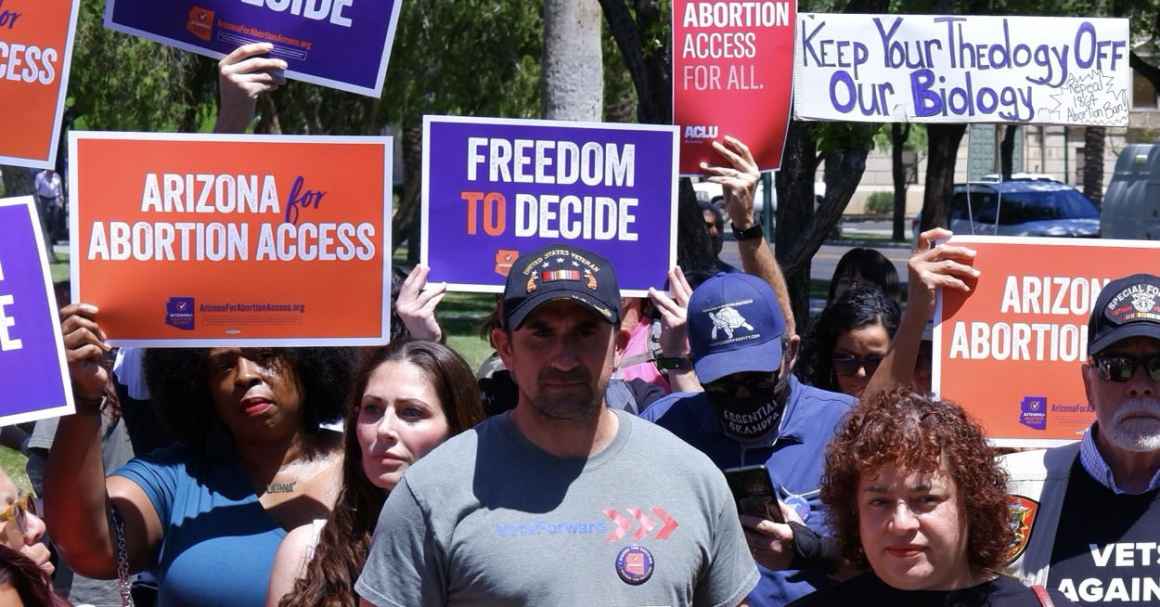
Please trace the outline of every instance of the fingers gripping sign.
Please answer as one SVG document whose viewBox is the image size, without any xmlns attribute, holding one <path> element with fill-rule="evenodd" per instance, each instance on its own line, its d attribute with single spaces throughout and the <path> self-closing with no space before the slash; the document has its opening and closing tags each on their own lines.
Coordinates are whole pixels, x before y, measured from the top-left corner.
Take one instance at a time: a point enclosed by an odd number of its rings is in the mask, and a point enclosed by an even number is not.
<svg viewBox="0 0 1160 607">
<path fill-rule="evenodd" d="M 686 357 L 690 351 L 687 336 L 687 309 L 692 290 L 680 267 L 674 267 L 668 272 L 669 294 L 650 288 L 649 297 L 661 314 L 661 329 L 660 344 L 663 355 L 667 357 Z"/>
<path fill-rule="evenodd" d="M 933 310 L 937 288 L 949 288 L 965 292 L 969 292 L 973 283 L 981 273 L 971 266 L 976 254 L 975 250 L 965 247 L 945 244 L 953 234 L 948 230 L 940 227 L 921 233 L 916 244 L 915 252 L 908 261 L 909 281 L 909 300 L 911 304 L 925 305 L 927 310 Z"/>
<path fill-rule="evenodd" d="M 285 60 L 268 57 L 274 47 L 269 43 L 254 43 L 241 46 L 225 57 L 219 63 L 220 105 L 216 132 L 245 132 L 255 112 L 257 100 L 261 95 L 275 91 L 285 83 L 285 70 L 289 67 Z"/>
<path fill-rule="evenodd" d="M 79 303 L 63 307 L 60 312 L 62 333 L 74 394 L 82 400 L 94 401 L 100 399 L 104 392 L 109 376 L 109 370 L 103 365 L 104 355 L 112 349 L 106 342 L 107 337 L 96 320 L 99 311 L 97 307 L 89 304 Z"/>
<path fill-rule="evenodd" d="M 438 341 L 442 338 L 442 332 L 435 315 L 435 309 L 447 293 L 447 284 L 428 285 L 427 278 L 430 270 L 428 266 L 420 264 L 413 269 L 401 286 L 395 305 L 396 312 L 413 338 L 421 340 Z"/>
</svg>

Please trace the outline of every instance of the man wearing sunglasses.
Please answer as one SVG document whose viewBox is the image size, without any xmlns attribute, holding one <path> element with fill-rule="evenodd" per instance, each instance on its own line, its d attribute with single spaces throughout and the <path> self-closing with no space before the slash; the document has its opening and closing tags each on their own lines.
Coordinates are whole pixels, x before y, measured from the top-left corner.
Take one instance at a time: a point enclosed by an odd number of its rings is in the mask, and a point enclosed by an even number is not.
<svg viewBox="0 0 1160 607">
<path fill-rule="evenodd" d="M 1088 360 L 1081 368 L 1087 396 L 1097 418 L 1078 442 L 1049 450 L 1012 454 L 1003 461 L 1009 473 L 1013 523 L 1020 524 L 1009 570 L 1029 584 L 1048 585 L 1080 603 L 1114 603 L 1118 605 L 1156 605 L 1160 600 L 1160 579 L 1156 574 L 1160 559 L 1160 395 L 1160 276 L 1138 274 L 1112 281 L 1101 291 L 1088 323 Z"/>
<path fill-rule="evenodd" d="M 690 297 L 687 318 L 692 365 L 706 392 L 700 394 L 676 393 L 657 402 L 641 413 L 708 455 L 720 469 L 764 464 L 787 520 L 803 523 L 818 534 L 825 532 L 825 518 L 818 495 L 825 448 L 838 422 L 854 402 L 850 396 L 825 391 L 799 383 L 792 373 L 800 337 L 787 333 L 785 320 L 774 293 L 766 282 L 750 274 L 717 274 L 698 287 Z M 822 563 L 809 561 L 791 525 L 742 515 L 748 542 L 762 573 L 761 581 L 747 599 L 750 606 L 784 605 L 828 582 Z"/>
</svg>

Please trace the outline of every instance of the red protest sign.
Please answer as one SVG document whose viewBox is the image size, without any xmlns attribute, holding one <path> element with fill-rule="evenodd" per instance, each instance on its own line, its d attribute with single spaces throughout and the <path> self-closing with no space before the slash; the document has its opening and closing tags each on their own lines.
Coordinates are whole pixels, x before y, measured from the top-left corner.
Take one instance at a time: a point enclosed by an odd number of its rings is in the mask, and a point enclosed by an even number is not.
<svg viewBox="0 0 1160 607">
<path fill-rule="evenodd" d="M 1144 241 L 1057 238 L 955 237 L 950 242 L 977 250 L 974 267 L 982 273 L 970 294 L 944 289 L 935 312 L 933 390 L 943 398 L 959 403 L 982 423 L 991 441 L 1000 446 L 1047 446 L 1078 439 L 1094 419 L 1083 385 L 1080 366 L 1087 360 L 1088 321 L 1100 291 L 1110 280 L 1140 272 L 1155 272 L 1160 265 L 1160 242 Z"/>
<path fill-rule="evenodd" d="M 66 95 L 79 0 L 16 0 L 0 2 L 0 106 L 4 112 L 5 130 L 0 139 L 0 164 L 50 169 L 54 166 L 64 100 Z"/>
<path fill-rule="evenodd" d="M 721 159 L 710 144 L 728 134 L 745 142 L 752 151 L 760 170 L 779 170 L 791 107 L 794 48 L 794 27 L 797 11 L 796 0 L 762 2 L 673 0 L 672 12 L 673 52 L 672 86 L 674 123 L 681 127 L 680 173 L 684 175 L 701 174 L 700 163 L 721 164 Z"/>
</svg>

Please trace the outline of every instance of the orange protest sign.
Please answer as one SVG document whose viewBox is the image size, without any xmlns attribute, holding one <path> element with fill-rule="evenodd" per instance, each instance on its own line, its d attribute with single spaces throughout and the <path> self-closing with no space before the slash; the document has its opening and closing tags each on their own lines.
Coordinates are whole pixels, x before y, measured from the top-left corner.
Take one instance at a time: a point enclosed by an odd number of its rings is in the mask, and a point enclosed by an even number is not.
<svg viewBox="0 0 1160 607">
<path fill-rule="evenodd" d="M 1100 291 L 1112 279 L 1140 272 L 1155 272 L 1160 265 L 1160 243 L 1146 241 L 1051 238 L 955 237 L 950 242 L 977 250 L 974 267 L 982 272 L 970 295 L 943 289 L 935 311 L 933 389 L 943 398 L 960 403 L 982 423 L 993 443 L 999 446 L 1047 446 L 1077 440 L 1095 418 L 1086 398 L 1080 367 L 1087 360 L 1088 320 Z"/>
<path fill-rule="evenodd" d="M 391 138 L 384 137 L 285 137 L 72 132 L 70 138 L 72 298 L 101 307 L 99 319 L 112 344 L 159 347 L 369 345 L 386 343 L 389 335 Z"/>
<path fill-rule="evenodd" d="M 0 0 L 0 107 L 4 110 L 5 127 L 0 142 L 0 164 L 52 169 L 55 163 L 64 100 L 66 96 L 75 28 L 80 0 Z"/>
</svg>

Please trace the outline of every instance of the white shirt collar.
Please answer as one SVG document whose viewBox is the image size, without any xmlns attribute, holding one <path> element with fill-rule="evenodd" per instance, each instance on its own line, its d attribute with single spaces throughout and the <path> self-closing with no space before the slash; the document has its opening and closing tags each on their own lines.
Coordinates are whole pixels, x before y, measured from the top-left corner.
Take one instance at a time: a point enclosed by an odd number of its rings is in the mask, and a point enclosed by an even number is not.
<svg viewBox="0 0 1160 607">
<path fill-rule="evenodd" d="M 1101 485 L 1118 495 L 1147 493 L 1160 488 L 1160 470 L 1156 473 L 1145 490 L 1137 493 L 1123 490 L 1116 485 L 1113 472 L 1102 456 L 1095 441 L 1093 431 L 1094 425 L 1086 429 L 1081 440 L 1080 451 L 1080 462 L 1089 475 Z"/>
</svg>

